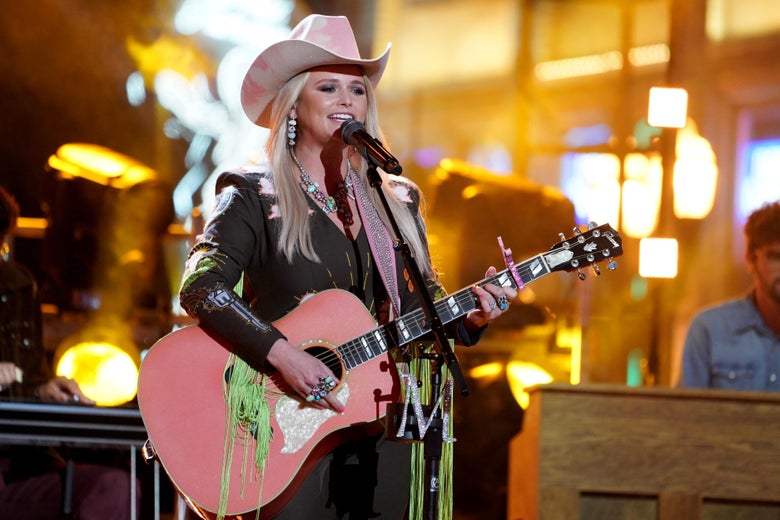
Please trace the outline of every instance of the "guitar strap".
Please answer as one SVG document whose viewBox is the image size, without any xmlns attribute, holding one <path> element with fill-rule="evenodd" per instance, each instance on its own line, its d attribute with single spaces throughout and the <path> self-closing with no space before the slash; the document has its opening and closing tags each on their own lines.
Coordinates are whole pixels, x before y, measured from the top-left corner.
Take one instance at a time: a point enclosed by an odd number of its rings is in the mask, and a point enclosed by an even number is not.
<svg viewBox="0 0 780 520">
<path fill-rule="evenodd" d="M 392 305 L 394 316 L 400 316 L 400 300 L 397 282 L 395 255 L 393 249 L 392 240 L 374 205 L 369 198 L 365 185 L 351 166 L 348 160 L 348 180 L 352 183 L 361 220 L 366 228 L 368 240 L 374 259 Z"/>
</svg>

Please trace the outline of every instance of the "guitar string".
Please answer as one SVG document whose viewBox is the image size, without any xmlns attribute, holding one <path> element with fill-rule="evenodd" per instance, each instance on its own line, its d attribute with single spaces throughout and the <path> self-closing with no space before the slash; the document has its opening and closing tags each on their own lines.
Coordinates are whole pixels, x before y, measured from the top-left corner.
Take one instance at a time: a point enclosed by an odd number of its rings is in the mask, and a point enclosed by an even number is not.
<svg viewBox="0 0 780 520">
<path fill-rule="evenodd" d="M 359 361 L 353 365 L 358 366 L 367 361 L 376 357 L 387 350 L 379 347 L 379 343 L 374 337 L 374 332 L 379 331 L 383 339 L 388 337 L 386 326 L 381 326 L 362 336 L 348 341 L 335 349 L 343 354 L 343 357 L 350 357 Z M 423 311 L 418 309 L 402 317 L 405 324 L 416 327 L 420 332 L 415 332 L 411 341 L 423 335 L 429 328 L 422 326 L 426 320 Z M 328 349 L 324 352 L 319 353 L 314 356 L 332 369 L 341 365 L 339 357 L 332 349 Z M 467 289 L 448 296 L 455 298 L 462 309 L 465 303 L 477 303 L 471 292 Z M 443 311 L 449 311 L 447 303 L 441 300 L 435 304 L 437 312 L 441 315 Z M 363 360 L 361 351 L 365 352 L 361 338 L 365 339 L 371 349 L 371 354 L 366 353 L 367 359 Z M 500 275 L 496 275 L 480 282 L 484 285 L 495 281 Z M 464 312 L 453 315 L 448 312 L 450 318 L 446 323 L 473 309 L 469 309 Z M 391 348 L 395 347 L 394 343 Z M 379 350 L 378 354 L 375 350 Z"/>
<path fill-rule="evenodd" d="M 388 350 L 378 347 L 379 353 L 374 352 L 375 348 L 371 348 L 371 354 L 364 360 L 361 351 L 366 352 L 360 339 L 364 338 L 370 347 L 379 346 L 373 335 L 378 329 L 382 337 L 387 338 L 386 326 L 382 326 L 362 336 L 348 341 L 335 349 L 343 354 L 342 357 L 350 357 L 360 362 L 352 364 L 356 367 Z M 405 324 L 416 327 L 423 333 L 415 332 L 411 341 L 423 335 L 429 328 L 423 326 L 426 317 L 420 308 L 402 317 Z M 319 353 L 314 356 L 332 369 L 341 365 L 339 356 L 330 348 L 323 352 Z M 444 298 L 454 297 L 460 308 L 465 308 L 466 303 L 476 304 L 477 300 L 468 288 Z M 442 311 L 448 311 L 449 307 L 445 301 L 441 300 L 434 305 L 441 316 Z M 494 282 L 500 277 L 500 273 L 477 283 L 483 285 Z M 448 312 L 451 318 L 448 322 L 473 309 L 469 309 L 453 316 Z M 530 274 L 530 268 L 525 268 L 525 273 Z M 520 271 L 523 266 L 517 266 Z M 384 329 L 385 334 L 381 333 Z M 391 348 L 395 347 L 394 343 Z"/>
<path fill-rule="evenodd" d="M 372 335 L 378 330 L 383 338 L 387 338 L 386 326 L 381 326 L 362 336 L 348 341 L 340 346 L 315 355 L 315 357 L 323 362 L 331 369 L 340 367 L 342 357 L 352 357 L 354 368 L 376 357 L 387 350 L 377 346 L 380 344 Z M 528 283 L 536 279 L 530 266 L 538 255 L 514 267 L 523 282 Z M 418 309 L 403 317 L 404 323 L 411 324 L 422 330 L 425 319 L 422 311 Z M 444 298 L 454 297 L 462 309 L 465 303 L 478 303 L 476 299 L 468 288 Z M 491 283 L 497 280 L 504 273 L 502 272 L 477 283 L 483 285 Z M 437 312 L 448 311 L 447 303 L 440 300 L 435 305 Z M 366 353 L 367 359 L 363 360 L 361 351 L 365 352 L 361 338 L 369 345 L 370 354 Z M 424 330 L 421 334 L 416 334 L 410 342 L 422 335 L 428 330 Z M 576 255 L 572 258 L 578 260 L 587 255 Z M 460 315 L 459 313 L 451 317 L 448 323 Z M 378 347 L 379 354 L 375 351 L 374 347 Z M 335 351 L 342 353 L 340 357 Z M 354 364 L 355 360 L 360 361 Z M 395 347 L 394 343 L 391 348 Z"/>
</svg>

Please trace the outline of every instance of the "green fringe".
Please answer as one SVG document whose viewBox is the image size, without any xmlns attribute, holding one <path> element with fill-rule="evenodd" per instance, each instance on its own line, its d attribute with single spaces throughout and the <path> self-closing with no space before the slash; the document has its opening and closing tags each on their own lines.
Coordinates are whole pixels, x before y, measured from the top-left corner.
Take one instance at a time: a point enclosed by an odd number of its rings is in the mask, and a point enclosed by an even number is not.
<svg viewBox="0 0 780 520">
<path fill-rule="evenodd" d="M 414 519 L 424 518 L 424 491 L 427 487 L 425 480 L 425 470 L 424 447 L 423 442 L 414 442 L 412 448 L 409 518 Z M 453 457 L 454 449 L 453 442 L 443 442 L 442 453 L 440 462 L 438 503 L 437 508 L 439 520 L 450 520 L 453 516 Z M 429 384 L 431 369 L 431 364 L 429 360 L 417 360 L 417 347 L 413 345 L 408 348 L 413 357 L 412 361 L 407 364 L 409 372 L 419 381 L 424 383 L 420 390 L 420 398 L 423 403 L 427 403 L 430 397 L 431 389 Z M 451 399 L 448 429 L 450 437 L 454 437 L 453 428 L 453 413 L 454 399 Z M 450 376 L 447 366 L 442 364 L 441 371 L 441 379 L 442 383 L 446 382 Z M 402 384 L 401 402 L 405 402 L 407 386 Z M 440 389 L 444 392 L 444 383 Z"/>
<path fill-rule="evenodd" d="M 243 452 L 241 474 L 241 493 L 243 497 L 251 450 L 254 448 L 254 456 L 252 461 L 254 477 L 262 479 L 266 460 L 268 455 L 271 435 L 270 426 L 270 409 L 266 395 L 266 377 L 262 376 L 258 379 L 258 372 L 232 353 L 225 369 L 231 370 L 230 383 L 224 385 L 224 393 L 227 410 L 226 417 L 226 435 L 223 450 L 223 459 L 219 507 L 217 513 L 218 520 L 222 520 L 226 513 L 230 484 L 230 477 L 233 457 L 236 444 L 243 446 Z M 256 516 L 259 519 L 259 507 L 262 497 L 262 486 L 260 486 Z"/>
<path fill-rule="evenodd" d="M 238 357 L 231 353 L 224 369 L 230 373 L 229 382 L 223 382 L 223 392 L 226 405 L 226 434 L 224 442 L 219 505 L 217 513 L 217 520 L 223 520 L 226 513 L 229 493 L 232 463 L 236 442 L 243 446 L 243 452 L 241 474 L 241 496 L 244 492 L 250 451 L 254 446 L 254 477 L 262 480 L 271 438 L 270 415 L 270 407 L 268 403 L 266 377 Z M 257 519 L 259 519 L 263 485 L 259 485 Z M 234 289 L 239 295 L 243 291 L 243 274 Z"/>
</svg>

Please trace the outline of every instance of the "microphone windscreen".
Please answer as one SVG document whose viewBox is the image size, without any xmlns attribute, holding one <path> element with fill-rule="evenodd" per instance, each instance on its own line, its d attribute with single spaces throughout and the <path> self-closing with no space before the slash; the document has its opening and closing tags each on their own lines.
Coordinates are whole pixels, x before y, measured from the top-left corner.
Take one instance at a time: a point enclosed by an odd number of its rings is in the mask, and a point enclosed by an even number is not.
<svg viewBox="0 0 780 520">
<path fill-rule="evenodd" d="M 354 144 L 352 141 L 352 137 L 355 132 L 361 131 L 365 131 L 364 125 L 360 122 L 354 119 L 343 122 L 341 129 L 341 134 L 343 141 L 347 144 Z"/>
</svg>

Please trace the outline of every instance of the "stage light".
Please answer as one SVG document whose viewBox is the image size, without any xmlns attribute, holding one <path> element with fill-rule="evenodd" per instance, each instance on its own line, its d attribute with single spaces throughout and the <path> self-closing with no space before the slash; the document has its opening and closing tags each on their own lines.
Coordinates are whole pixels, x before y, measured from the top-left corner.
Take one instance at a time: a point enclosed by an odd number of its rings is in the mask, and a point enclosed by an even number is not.
<svg viewBox="0 0 780 520">
<path fill-rule="evenodd" d="M 119 189 L 126 189 L 143 182 L 157 179 L 157 175 L 154 170 L 131 158 L 107 148 L 98 145 L 81 143 L 69 143 L 59 147 L 56 154 L 49 157 L 48 165 L 55 170 L 59 171 L 63 178 L 79 177 L 103 185 Z"/>
<path fill-rule="evenodd" d="M 674 166 L 673 184 L 674 192 L 674 213 L 678 218 L 693 219 L 702 219 L 708 215 L 714 204 L 717 185 L 718 169 L 715 154 L 708 140 L 699 135 L 697 127 L 693 121 L 689 120 L 687 125 L 678 131 L 676 141 L 676 158 Z"/>
<path fill-rule="evenodd" d="M 639 275 L 645 278 L 675 278 L 677 274 L 678 258 L 678 243 L 676 239 L 670 238 L 642 238 L 640 242 Z"/>
<path fill-rule="evenodd" d="M 661 198 L 661 183 L 663 172 L 660 154 L 654 154 L 628 153 L 624 161 L 624 171 L 625 179 L 623 183 L 621 228 L 627 237 L 642 238 L 649 236 L 655 229 L 657 225 Z"/>
<path fill-rule="evenodd" d="M 685 89 L 679 88 L 652 87 L 649 94 L 648 117 L 648 122 L 651 126 L 665 128 L 682 128 L 686 125 L 687 115 L 688 94 Z"/>
<path fill-rule="evenodd" d="M 469 377 L 479 380 L 485 380 L 492 383 L 495 380 L 503 373 L 504 367 L 502 363 L 496 361 L 476 366 L 468 372 Z"/>
<path fill-rule="evenodd" d="M 88 325 L 81 331 L 63 340 L 55 353 L 55 370 L 57 375 L 74 379 L 79 385 L 84 394 L 102 406 L 116 406 L 124 404 L 132 400 L 136 394 L 138 371 L 140 356 L 138 349 L 129 337 L 129 331 L 126 327 L 111 325 L 98 326 Z"/>
<path fill-rule="evenodd" d="M 530 397 L 526 390 L 533 386 L 551 383 L 554 379 L 546 370 L 533 363 L 521 361 L 510 361 L 506 368 L 507 376 L 512 393 L 518 403 L 523 409 L 527 409 L 530 401 Z"/>
</svg>

